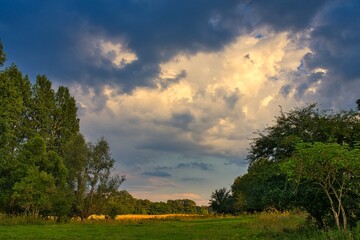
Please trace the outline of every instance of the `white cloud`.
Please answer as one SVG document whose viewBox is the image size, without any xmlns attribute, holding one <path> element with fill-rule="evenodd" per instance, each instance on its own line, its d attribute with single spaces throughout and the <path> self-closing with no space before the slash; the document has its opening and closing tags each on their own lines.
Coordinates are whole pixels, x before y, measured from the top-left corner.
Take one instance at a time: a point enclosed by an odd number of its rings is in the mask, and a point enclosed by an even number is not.
<svg viewBox="0 0 360 240">
<path fill-rule="evenodd" d="M 139 59 L 136 54 L 133 50 L 129 48 L 126 39 L 115 40 L 107 39 L 102 36 L 93 36 L 88 33 L 82 35 L 79 42 L 81 51 L 77 53 L 74 57 L 81 58 L 81 61 L 91 61 L 91 64 L 100 67 L 106 67 L 104 68 L 113 67 L 121 69 Z M 85 56 L 82 55 L 85 53 Z"/>
<path fill-rule="evenodd" d="M 161 65 L 161 73 L 154 82 L 167 82 L 167 84 L 156 84 L 154 88 L 144 87 L 139 87 L 130 93 L 121 93 L 120 89 L 108 85 L 104 87 L 103 94 L 106 98 L 106 108 L 100 113 L 94 111 L 92 101 L 94 96 L 88 92 L 74 91 L 76 97 L 82 106 L 87 107 L 81 118 L 82 131 L 92 136 L 102 135 L 111 140 L 116 152 L 116 156 L 120 156 L 120 161 L 136 165 L 141 169 L 152 166 L 159 161 L 178 161 L 176 157 L 171 157 L 171 154 L 187 156 L 203 156 L 202 161 L 206 161 L 206 156 L 214 156 L 240 160 L 246 153 L 249 144 L 249 140 L 257 129 L 262 129 L 273 120 L 274 116 L 278 114 L 280 104 L 284 110 L 303 104 L 292 95 L 285 98 L 280 92 L 283 86 L 291 83 L 292 72 L 297 70 L 302 58 L 309 50 L 305 47 L 299 47 L 294 39 L 290 39 L 287 33 L 276 34 L 267 32 L 260 39 L 253 36 L 243 36 L 220 52 L 210 53 L 199 53 L 195 55 L 185 55 L 181 54 Z M 173 183 L 169 180 L 150 179 L 143 183 L 153 186 Z M 180 73 L 187 72 L 181 79 L 174 80 Z M 170 156 L 164 159 L 164 152 L 169 152 Z M 137 173 L 139 178 L 143 178 L 140 169 Z M 227 169 L 232 167 L 223 165 L 219 168 Z M 180 178 L 172 173 L 174 179 Z M 109 44 L 108 51 L 112 49 Z M 204 200 L 209 197 L 203 196 Z"/>
<path fill-rule="evenodd" d="M 116 43 L 109 41 L 104 40 L 100 40 L 98 44 L 99 44 L 101 50 L 102 56 L 110 60 L 113 64 L 119 68 L 122 68 L 138 59 L 135 53 L 134 53 L 129 49 L 122 43 Z"/>
<path fill-rule="evenodd" d="M 108 128 L 130 131 L 138 137 L 132 136 L 135 141 L 158 141 L 150 136 L 172 137 L 185 142 L 194 143 L 204 147 L 202 151 L 211 154 L 218 154 L 230 156 L 238 156 L 246 150 L 248 144 L 247 140 L 254 130 L 261 128 L 277 114 L 279 104 L 285 108 L 294 104 L 295 99 L 285 99 L 279 93 L 281 88 L 290 81 L 287 77 L 287 73 L 295 70 L 300 64 L 301 58 L 309 50 L 305 48 L 298 48 L 286 33 L 275 34 L 269 33 L 261 39 L 251 36 L 238 37 L 237 41 L 225 48 L 223 52 L 209 53 L 200 53 L 194 56 L 180 55 L 161 65 L 162 72 L 158 78 L 162 80 L 171 78 L 185 70 L 187 76 L 164 87 L 160 85 L 154 88 L 137 87 L 131 94 L 119 94 L 120 90 L 108 85 L 104 87 L 104 94 L 107 98 L 106 107 L 113 113 L 107 116 L 100 114 L 93 114 L 90 109 L 84 117 L 86 122 L 108 122 Z M 186 119 L 186 129 L 181 127 L 175 120 L 173 116 L 186 114 L 192 119 Z M 80 100 L 80 104 L 86 107 L 91 106 L 91 101 L 86 101 L 86 96 L 75 93 Z M 110 51 L 114 45 L 108 44 L 106 48 Z M 135 146 L 140 142 L 134 142 Z"/>
</svg>

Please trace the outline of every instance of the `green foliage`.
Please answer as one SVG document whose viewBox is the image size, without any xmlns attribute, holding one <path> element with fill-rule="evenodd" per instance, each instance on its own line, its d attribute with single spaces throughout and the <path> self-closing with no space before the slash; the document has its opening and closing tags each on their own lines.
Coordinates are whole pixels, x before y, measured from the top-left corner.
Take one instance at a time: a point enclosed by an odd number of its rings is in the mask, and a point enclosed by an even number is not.
<svg viewBox="0 0 360 240">
<path fill-rule="evenodd" d="M 36 83 L 32 88 L 32 96 L 30 117 L 31 119 L 31 127 L 32 131 L 31 136 L 39 135 L 46 139 L 46 143 L 49 149 L 52 150 L 54 149 L 54 135 L 55 116 L 56 106 L 55 93 L 52 88 L 52 84 L 50 80 L 46 76 L 42 75 L 38 75 L 36 79 Z"/>
<path fill-rule="evenodd" d="M 56 108 L 54 116 L 54 149 L 61 155 L 63 154 L 64 148 L 66 144 L 74 134 L 79 132 L 79 120 L 77 116 L 77 109 L 75 99 L 71 96 L 68 88 L 61 85 L 55 95 L 56 104 Z"/>
<path fill-rule="evenodd" d="M 96 144 L 86 144 L 79 132 L 79 122 L 75 100 L 67 87 L 60 86 L 56 92 L 52 87 L 52 82 L 44 75 L 38 75 L 35 83 L 31 84 L 27 76 L 24 77 L 14 64 L 0 72 L 0 208 L 0 212 L 15 214 L 22 213 L 36 215 L 44 215 L 51 214 L 64 219 L 67 215 L 83 213 L 83 217 L 97 212 L 104 206 L 107 195 L 116 190 L 124 179 L 124 177 L 110 176 L 115 162 L 111 156 L 109 145 L 104 139 L 100 139 Z M 0 66 L 5 60 L 5 55 L 0 42 Z"/>
<path fill-rule="evenodd" d="M 64 162 L 69 174 L 67 180 L 68 185 L 72 188 L 75 200 L 74 205 L 77 214 L 84 220 L 90 215 L 104 211 L 106 211 L 106 205 L 109 205 L 107 210 L 110 215 L 113 210 L 109 210 L 112 206 L 108 201 L 113 200 L 112 194 L 117 190 L 120 185 L 125 179 L 125 177 L 113 176 L 110 175 L 112 169 L 113 169 L 115 160 L 111 156 L 109 144 L 103 137 L 94 145 L 91 143 L 87 143 L 81 133 L 73 136 L 64 148 Z"/>
<path fill-rule="evenodd" d="M 113 219 L 118 215 L 125 214 L 130 214 L 134 213 L 134 211 L 137 200 L 130 194 L 126 191 L 124 190 L 122 191 L 116 191 L 110 194 L 107 199 L 106 205 L 104 209 L 103 213 L 109 216 Z"/>
<path fill-rule="evenodd" d="M 28 83 L 28 80 L 22 76 L 21 72 L 19 71 L 15 65 L 12 65 L 4 71 L 0 73 L 0 128 L 1 132 L 0 141 L 0 153 L 7 156 L 11 155 L 21 142 L 22 128 L 23 118 L 23 114 L 25 110 L 26 96 L 25 90 Z"/>
<path fill-rule="evenodd" d="M 56 191 L 54 179 L 51 175 L 43 171 L 39 171 L 36 167 L 29 167 L 26 176 L 22 178 L 19 182 L 16 182 L 13 188 L 14 192 L 13 191 L 12 197 L 20 206 L 24 211 L 25 214 L 29 214 L 33 216 L 38 216 L 41 211 L 47 211 L 51 209 L 52 205 L 51 201 L 51 197 Z"/>
<path fill-rule="evenodd" d="M 219 213 L 231 213 L 233 210 L 233 199 L 231 195 L 230 190 L 228 190 L 225 188 L 219 188 L 221 189 L 217 189 L 211 194 L 210 205 L 211 208 L 214 212 Z"/>
<path fill-rule="evenodd" d="M 291 156 L 295 149 L 295 145 L 300 141 L 308 143 L 321 142 L 335 142 L 341 144 L 346 143 L 352 146 L 360 139 L 360 124 L 359 113 L 354 111 L 342 111 L 335 113 L 329 110 L 325 111 L 320 111 L 315 104 L 311 104 L 303 108 L 295 108 L 288 113 L 280 112 L 280 116 L 276 117 L 274 125 L 266 128 L 263 132 L 258 132 L 258 137 L 253 139 L 250 148 L 250 152 L 247 158 L 251 164 L 259 159 L 263 158 L 270 159 L 274 161 L 284 159 Z"/>
<path fill-rule="evenodd" d="M 151 201 L 147 199 L 143 200 L 144 199 L 138 199 L 136 202 L 134 210 L 134 212 L 132 213 L 137 214 L 149 214 L 150 212 L 150 207 L 152 203 Z"/>
<path fill-rule="evenodd" d="M 177 200 L 168 200 L 167 203 L 171 211 L 170 213 L 176 213 L 193 214 L 198 213 L 198 209 L 196 208 L 196 204 L 194 201 L 187 199 L 179 199 Z"/>
<path fill-rule="evenodd" d="M 284 210 L 288 208 L 292 199 L 293 201 L 292 186 L 286 180 L 285 176 L 280 171 L 279 163 L 264 159 L 262 159 L 255 162 L 250 166 L 247 174 L 236 178 L 231 188 L 234 199 L 234 207 L 235 212 L 239 212 L 243 211 L 250 212 L 260 212 L 268 209 L 275 208 L 280 210 Z"/>
<path fill-rule="evenodd" d="M 321 143 L 317 142 L 313 144 L 300 143 L 296 145 L 296 150 L 292 157 L 282 164 L 282 169 L 286 174 L 290 180 L 297 182 L 300 188 L 302 188 L 301 182 L 313 182 L 312 189 L 321 191 L 326 195 L 328 203 L 333 214 L 336 225 L 339 229 L 346 229 L 348 224 L 348 213 L 355 213 L 343 201 L 350 196 L 347 194 L 351 191 L 353 186 L 359 186 L 360 184 L 357 177 L 360 173 L 360 153 L 359 149 L 351 149 L 347 146 L 340 145 L 336 143 Z M 356 201 L 360 200 L 357 196 Z"/>
<path fill-rule="evenodd" d="M 328 177 L 332 174 L 335 178 L 327 178 L 345 184 L 347 188 L 337 188 L 339 184 L 331 186 L 338 190 L 330 192 L 331 197 L 335 197 L 339 189 L 341 189 L 341 204 L 337 206 L 337 213 L 340 206 L 347 206 L 344 214 L 340 214 L 339 221 L 347 218 L 348 225 L 353 226 L 360 216 L 359 196 L 359 179 L 358 174 L 348 174 L 338 170 L 346 168 L 350 171 L 357 172 L 356 158 L 349 158 L 360 139 L 360 117 L 358 112 L 352 110 L 335 112 L 329 110 L 323 111 L 318 110 L 315 103 L 302 108 L 296 108 L 287 113 L 280 111 L 280 116 L 276 117 L 274 125 L 268 127 L 263 131 L 258 133 L 258 137 L 254 138 L 251 144 L 248 159 L 250 163 L 248 173 L 237 178 L 232 186 L 232 195 L 234 199 L 234 211 L 260 211 L 271 208 L 282 210 L 297 208 L 305 209 L 316 222 L 320 229 L 333 226 L 335 216 L 331 210 L 332 205 L 324 189 L 316 186 L 313 178 L 300 176 L 292 169 L 296 169 L 302 173 L 307 169 L 319 174 L 324 174 L 319 176 Z M 310 162 L 301 160 L 306 156 L 293 155 L 299 150 L 299 142 L 309 146 L 329 146 L 321 155 L 329 159 L 335 158 L 337 166 L 328 164 L 319 157 L 315 157 L 318 153 L 315 149 Z M 298 161 L 289 161 L 296 157 Z M 337 146 L 345 148 L 340 151 Z M 338 149 L 340 154 L 335 155 Z M 338 169 L 333 172 L 329 170 Z"/>
</svg>

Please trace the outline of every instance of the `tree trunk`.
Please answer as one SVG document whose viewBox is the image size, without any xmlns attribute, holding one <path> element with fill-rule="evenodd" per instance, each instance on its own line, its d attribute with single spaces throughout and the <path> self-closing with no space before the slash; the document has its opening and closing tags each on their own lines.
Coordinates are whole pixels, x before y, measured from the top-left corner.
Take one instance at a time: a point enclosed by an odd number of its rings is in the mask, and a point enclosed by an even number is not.
<svg viewBox="0 0 360 240">
<path fill-rule="evenodd" d="M 332 185 L 330 186 L 338 202 L 338 209 L 337 213 L 339 217 L 340 213 L 341 212 L 343 223 L 343 228 L 345 232 L 347 229 L 347 219 L 345 210 L 342 203 L 342 193 L 343 185 L 341 189 L 340 188 L 340 193 L 338 194 L 333 186 Z"/>
<path fill-rule="evenodd" d="M 345 210 L 342 204 L 342 203 L 340 204 L 341 210 L 343 221 L 343 225 L 344 231 L 347 231 L 347 218 Z"/>
<path fill-rule="evenodd" d="M 331 208 L 332 211 L 334 216 L 335 220 L 338 230 L 341 230 L 341 228 L 339 216 L 338 212 L 337 212 L 335 207 L 334 204 L 333 200 L 330 195 L 330 194 L 326 188 L 325 191 L 325 192 L 330 202 Z"/>
</svg>

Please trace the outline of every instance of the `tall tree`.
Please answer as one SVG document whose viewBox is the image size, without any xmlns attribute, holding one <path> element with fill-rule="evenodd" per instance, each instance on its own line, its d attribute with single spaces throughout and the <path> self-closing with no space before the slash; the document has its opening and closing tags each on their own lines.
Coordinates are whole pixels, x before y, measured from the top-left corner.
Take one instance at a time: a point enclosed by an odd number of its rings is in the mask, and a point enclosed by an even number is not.
<svg viewBox="0 0 360 240">
<path fill-rule="evenodd" d="M 210 205 L 211 209 L 217 213 L 228 213 L 232 212 L 232 199 L 230 191 L 225 188 L 219 188 L 221 189 L 217 189 L 211 194 Z"/>
<path fill-rule="evenodd" d="M 57 152 L 62 155 L 63 153 L 66 142 L 75 134 L 79 132 L 79 119 L 77 116 L 77 109 L 76 102 L 74 98 L 70 93 L 68 87 L 60 86 L 57 91 L 55 95 L 56 105 L 56 111 L 54 115 L 54 147 Z"/>
<path fill-rule="evenodd" d="M 327 219 L 329 215 L 329 205 L 325 193 L 314 188 L 312 181 L 304 181 L 301 188 L 297 188 L 293 183 L 289 183 L 285 173 L 279 170 L 279 164 L 288 160 L 295 152 L 297 143 L 302 142 L 312 144 L 316 142 L 346 144 L 352 149 L 360 139 L 360 113 L 352 110 L 335 112 L 328 110 L 320 111 L 315 104 L 311 104 L 303 108 L 296 108 L 287 113 L 281 111 L 279 116 L 275 118 L 275 124 L 258 133 L 258 137 L 254 138 L 251 144 L 248 159 L 250 163 L 248 173 L 241 177 L 242 178 L 233 184 L 237 187 L 237 194 L 239 202 L 252 198 L 258 196 L 267 196 L 264 203 L 271 204 L 257 207 L 291 208 L 294 206 L 300 207 L 307 210 L 310 215 L 315 219 L 319 227 L 323 228 L 327 223 Z M 265 161 L 268 166 L 263 172 L 260 168 L 253 167 Z M 355 206 L 357 198 L 349 196 L 346 200 Z M 265 181 L 259 181 L 251 175 L 257 175 L 266 177 Z M 261 195 L 255 194 L 255 189 L 262 189 Z M 258 203 L 262 203 L 255 198 L 254 201 Z M 278 206 L 276 203 L 282 203 Z"/>
<path fill-rule="evenodd" d="M 11 202 L 10 198 L 12 189 L 14 182 L 13 171 L 17 169 L 18 165 L 16 158 L 15 151 L 20 148 L 23 141 L 24 120 L 23 116 L 26 111 L 26 106 L 27 98 L 30 93 L 30 88 L 27 88 L 30 84 L 26 76 L 25 79 L 14 64 L 0 72 L 0 190 L 0 203 L 2 210 L 6 212 L 10 209 Z"/>
<path fill-rule="evenodd" d="M 68 171 L 67 182 L 69 188 L 73 195 L 73 204 L 72 202 L 74 212 L 72 213 L 77 215 L 79 213 L 78 206 L 83 200 L 86 194 L 87 177 L 86 170 L 89 153 L 85 140 L 82 134 L 79 133 L 72 136 L 65 146 L 63 154 L 64 160 L 65 165 Z"/>
<path fill-rule="evenodd" d="M 301 143 L 297 144 L 295 154 L 288 160 L 282 164 L 282 168 L 287 175 L 289 179 L 298 182 L 298 187 L 302 188 L 301 182 L 306 181 L 313 183 L 313 188 L 318 189 L 324 192 L 326 196 L 338 230 L 342 229 L 346 230 L 348 225 L 348 219 L 347 214 L 349 211 L 344 201 L 346 197 L 352 189 L 353 186 L 359 186 L 360 184 L 357 177 L 360 173 L 360 150 L 356 148 L 357 149 L 350 150 L 347 146 L 343 146 L 335 143 L 318 143 L 310 144 Z"/>
<path fill-rule="evenodd" d="M 38 216 L 41 211 L 49 211 L 52 207 L 52 200 L 51 196 L 56 193 L 56 189 L 53 176 L 49 174 L 44 171 L 39 171 L 38 168 L 30 166 L 27 170 L 27 175 L 20 180 L 21 181 L 16 182 L 13 188 L 14 192 L 12 195 L 12 199 L 16 201 L 23 210 L 26 215 Z"/>
<path fill-rule="evenodd" d="M 11 186 L 10 196 L 13 204 L 23 210 L 24 213 L 37 216 L 40 212 L 47 211 L 53 206 L 52 202 L 54 198 L 51 197 L 64 186 L 67 172 L 61 158 L 53 151 L 47 152 L 45 141 L 42 137 L 36 136 L 27 141 L 18 151 L 15 158 L 13 160 L 11 170 L 7 176 L 9 189 Z M 8 207 L 11 213 L 11 206 Z"/>
<path fill-rule="evenodd" d="M 332 141 L 340 144 L 347 143 L 352 146 L 355 142 L 360 140 L 360 122 L 359 113 L 351 110 L 347 111 L 340 111 L 336 113 L 329 110 L 320 111 L 315 104 L 311 104 L 303 108 L 296 108 L 287 113 L 281 111 L 279 116 L 275 117 L 275 124 L 258 133 L 258 137 L 254 138 L 251 144 L 249 154 L 247 158 L 251 163 L 259 159 L 266 158 L 275 161 L 287 158 L 294 152 L 296 143 L 300 140 L 304 142 L 314 143 L 315 142 L 325 142 Z"/>
<path fill-rule="evenodd" d="M 33 130 L 33 136 L 38 135 L 42 136 L 46 141 L 47 146 L 51 150 L 55 149 L 54 148 L 55 128 L 54 130 L 55 122 L 56 103 L 54 90 L 52 88 L 52 84 L 50 80 L 44 75 L 38 75 L 36 81 L 35 85 L 33 85 L 32 94 L 32 98 L 31 114 L 30 116 L 32 125 L 31 127 Z"/>
<path fill-rule="evenodd" d="M 245 175 L 237 177 L 231 187 L 232 193 L 234 200 L 234 211 L 239 212 L 243 211 L 250 212 L 259 212 L 271 208 L 275 208 L 280 210 L 284 210 L 288 208 L 289 204 L 294 198 L 290 184 L 286 181 L 286 177 L 281 172 L 279 164 L 264 158 L 253 163 Z"/>
<path fill-rule="evenodd" d="M 27 94 L 25 90 L 25 86 L 27 85 L 27 78 L 24 78 L 21 73 L 15 65 L 12 65 L 4 71 L 0 73 L 0 126 L 1 132 L 0 149 L 8 152 L 5 154 L 11 154 L 18 145 L 20 141 L 22 127 L 22 121 L 23 113 L 25 110 L 25 106 L 24 102 L 26 101 L 25 97 Z"/>
<path fill-rule="evenodd" d="M 74 136 L 68 143 L 64 153 L 65 164 L 69 170 L 69 176 L 68 181 L 70 185 L 74 187 L 74 192 L 76 201 L 75 206 L 77 213 L 83 221 L 89 216 L 102 210 L 105 206 L 107 196 L 117 190 L 120 185 L 125 179 L 125 177 L 111 176 L 111 169 L 113 169 L 115 161 L 111 156 L 109 146 L 106 140 L 102 138 L 94 145 L 90 143 L 87 144 L 81 134 Z"/>
</svg>

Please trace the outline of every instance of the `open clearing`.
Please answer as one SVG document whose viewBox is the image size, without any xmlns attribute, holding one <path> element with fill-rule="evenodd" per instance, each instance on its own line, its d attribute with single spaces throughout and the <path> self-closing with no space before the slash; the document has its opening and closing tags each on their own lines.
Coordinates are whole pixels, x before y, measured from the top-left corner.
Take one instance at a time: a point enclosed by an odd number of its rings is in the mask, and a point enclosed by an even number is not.
<svg viewBox="0 0 360 240">
<path fill-rule="evenodd" d="M 305 216 L 286 213 L 275 213 L 263 214 L 248 215 L 237 217 L 180 217 L 144 219 L 126 219 L 107 222 L 103 220 L 95 220 L 84 223 L 74 222 L 63 224 L 57 224 L 50 222 L 44 222 L 36 224 L 7 224 L 3 221 L 0 227 L 0 239 L 28 239 L 111 239 L 132 240 L 136 239 L 177 240 L 213 240 L 262 239 L 326 239 L 319 236 L 313 231 L 302 231 L 298 229 L 305 221 Z"/>
</svg>

